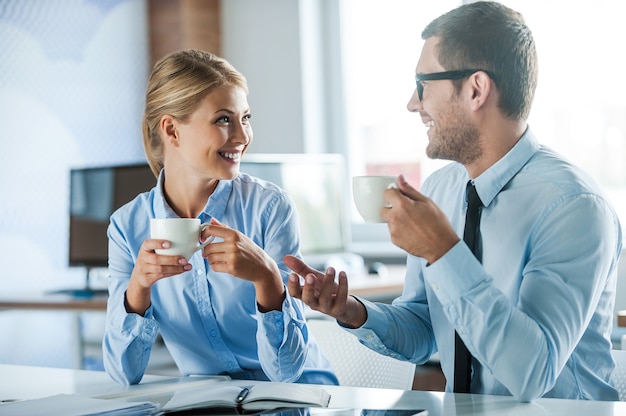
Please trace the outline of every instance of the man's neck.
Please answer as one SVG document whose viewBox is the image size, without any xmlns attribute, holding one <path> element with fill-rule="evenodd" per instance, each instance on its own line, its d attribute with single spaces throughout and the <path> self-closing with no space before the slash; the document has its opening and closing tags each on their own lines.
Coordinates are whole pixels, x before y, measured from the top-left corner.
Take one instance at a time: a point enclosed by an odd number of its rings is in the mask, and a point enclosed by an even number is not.
<svg viewBox="0 0 626 416">
<path fill-rule="evenodd" d="M 480 157 L 474 161 L 465 165 L 470 177 L 475 178 L 479 176 L 496 163 L 510 151 L 517 143 L 528 127 L 526 121 L 519 121 L 507 120 L 500 123 L 494 123 L 487 129 L 484 129 L 489 132 L 481 135 L 481 141 L 482 153 Z"/>
</svg>

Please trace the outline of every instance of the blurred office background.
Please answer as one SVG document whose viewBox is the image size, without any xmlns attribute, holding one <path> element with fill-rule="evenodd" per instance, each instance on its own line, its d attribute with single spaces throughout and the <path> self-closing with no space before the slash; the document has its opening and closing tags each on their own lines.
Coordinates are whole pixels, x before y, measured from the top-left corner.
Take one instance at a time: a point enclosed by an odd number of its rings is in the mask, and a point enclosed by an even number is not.
<svg viewBox="0 0 626 416">
<path fill-rule="evenodd" d="M 414 71 L 421 47 L 420 31 L 433 18 L 462 2 L 453 0 L 0 0 L 0 122 L 3 143 L 0 155 L 0 292 L 1 296 L 83 285 L 85 269 L 68 267 L 69 177 L 70 168 L 139 162 L 144 161 L 140 125 L 145 84 L 153 62 L 176 49 L 199 48 L 224 56 L 248 78 L 255 136 L 250 153 L 342 153 L 349 173 L 404 173 L 416 187 L 443 162 L 425 158 L 426 134 L 419 117 L 406 111 L 406 104 L 414 89 Z M 608 191 L 624 224 L 626 217 L 626 86 L 620 76 L 626 73 L 626 56 L 621 52 L 626 41 L 626 27 L 622 24 L 617 1 L 525 2 L 521 0 L 501 1 L 524 13 L 537 41 L 540 61 L 539 87 L 530 123 L 540 139 L 589 171 Z M 71 346 L 76 324 L 74 313 L 6 311 L 0 311 L 0 362 L 65 367 L 76 365 Z M 402 261 L 402 254 L 390 246 L 384 225 L 364 225 L 354 211 L 350 220 L 354 250 L 365 255 L 385 255 L 392 261 Z M 106 270 L 96 270 L 93 284 L 105 286 Z M 99 319 L 86 314 L 79 324 L 88 327 Z M 626 298 L 620 291 L 616 308 L 626 309 Z"/>
</svg>

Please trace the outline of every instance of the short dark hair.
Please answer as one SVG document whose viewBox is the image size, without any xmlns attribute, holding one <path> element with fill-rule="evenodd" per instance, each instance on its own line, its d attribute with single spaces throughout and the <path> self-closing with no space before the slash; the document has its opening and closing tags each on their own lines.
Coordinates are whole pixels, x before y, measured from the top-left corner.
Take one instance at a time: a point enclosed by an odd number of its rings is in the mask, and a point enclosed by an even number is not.
<svg viewBox="0 0 626 416">
<path fill-rule="evenodd" d="M 437 47 L 439 61 L 446 70 L 473 68 L 482 68 L 494 74 L 493 79 L 500 93 L 499 107 L 507 117 L 522 120 L 528 119 L 537 83 L 538 65 L 534 39 L 521 14 L 499 3 L 491 1 L 479 1 L 460 6 L 433 20 L 422 32 L 422 40 L 435 36 L 440 38 Z M 458 89 L 463 81 L 457 81 Z"/>
</svg>

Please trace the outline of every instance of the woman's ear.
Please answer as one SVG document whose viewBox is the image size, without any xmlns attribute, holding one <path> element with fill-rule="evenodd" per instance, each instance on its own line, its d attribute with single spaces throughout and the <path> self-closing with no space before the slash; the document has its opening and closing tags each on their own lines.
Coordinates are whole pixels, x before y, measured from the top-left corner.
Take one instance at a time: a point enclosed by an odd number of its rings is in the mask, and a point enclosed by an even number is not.
<svg viewBox="0 0 626 416">
<path fill-rule="evenodd" d="M 178 132 L 176 127 L 177 125 L 177 120 L 173 116 L 169 115 L 163 115 L 160 121 L 160 128 L 163 139 L 173 146 L 178 146 Z"/>
</svg>

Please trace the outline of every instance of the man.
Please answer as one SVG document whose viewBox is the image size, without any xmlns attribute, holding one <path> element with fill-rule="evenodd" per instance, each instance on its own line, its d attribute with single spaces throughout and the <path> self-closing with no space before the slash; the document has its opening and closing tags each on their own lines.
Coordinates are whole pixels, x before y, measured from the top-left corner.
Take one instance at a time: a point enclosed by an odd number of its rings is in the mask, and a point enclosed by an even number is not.
<svg viewBox="0 0 626 416">
<path fill-rule="evenodd" d="M 409 253 L 403 294 L 390 305 L 374 303 L 348 295 L 347 275 L 341 271 L 336 282 L 334 269 L 320 273 L 289 255 L 284 261 L 296 274 L 290 275 L 289 292 L 312 307 L 333 317 L 373 350 L 422 364 L 438 351 L 449 391 L 512 395 L 525 402 L 540 397 L 600 400 L 618 400 L 617 391 L 608 383 L 614 366 L 610 353 L 616 273 L 622 238 L 620 224 L 607 198 L 587 175 L 538 142 L 527 124 L 537 78 L 537 60 L 533 37 L 520 14 L 494 1 L 465 4 L 432 21 L 421 34 L 425 42 L 416 69 L 417 88 L 408 104 L 409 111 L 419 113 L 428 130 L 428 157 L 455 161 L 430 176 L 419 193 L 400 176 L 396 188 L 384 192 L 391 207 L 380 211 L 388 225 L 392 242 Z M 470 365 L 463 371 L 461 358 L 454 358 L 466 348 Z M 469 198 L 479 214 L 467 214 L 468 232 L 464 231 Z"/>
</svg>

